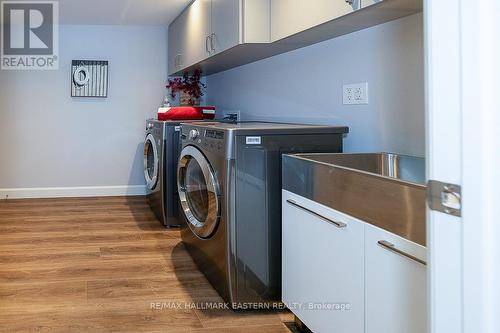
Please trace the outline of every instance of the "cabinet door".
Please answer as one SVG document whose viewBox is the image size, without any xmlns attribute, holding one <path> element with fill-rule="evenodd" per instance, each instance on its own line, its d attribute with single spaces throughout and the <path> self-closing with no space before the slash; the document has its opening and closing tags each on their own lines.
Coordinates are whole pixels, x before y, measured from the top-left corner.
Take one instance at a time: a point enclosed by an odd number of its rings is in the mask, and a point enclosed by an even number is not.
<svg viewBox="0 0 500 333">
<path fill-rule="evenodd" d="M 186 32 L 184 38 L 185 53 L 184 60 L 184 67 L 188 67 L 197 63 L 209 57 L 209 41 L 207 38 L 211 33 L 211 0 L 197 0 L 191 4 L 186 11 Z"/>
<path fill-rule="evenodd" d="M 168 68 L 169 74 L 173 74 L 182 69 L 184 53 L 184 40 L 186 24 L 186 16 L 184 12 L 169 26 L 168 37 Z"/>
<path fill-rule="evenodd" d="M 359 8 L 359 0 L 354 0 L 352 4 L 344 0 L 317 0 L 313 2 L 301 0 L 271 0 L 271 37 L 272 41 L 278 40 L 308 29 L 352 12 Z"/>
<path fill-rule="evenodd" d="M 282 255 L 282 298 L 292 312 L 306 324 L 313 332 L 362 333 L 364 329 L 364 280 L 363 223 L 312 201 L 283 190 Z"/>
<path fill-rule="evenodd" d="M 384 1 L 382 0 L 361 0 L 361 6 L 362 8 L 378 3 Z"/>
<path fill-rule="evenodd" d="M 381 332 L 388 333 L 422 333 L 427 331 L 426 272 L 426 266 L 418 261 L 419 260 L 426 261 L 426 248 L 379 228 L 365 224 L 365 271 L 366 333 L 377 333 Z M 394 245 L 390 249 L 383 246 L 378 242 L 385 242 L 386 246 Z M 405 256 L 405 253 L 418 259 L 416 260 Z M 394 251 L 403 251 L 403 255 Z"/>
<path fill-rule="evenodd" d="M 222 52 L 239 44 L 240 42 L 240 0 L 212 0 L 212 18 L 211 22 L 213 35 L 212 36 L 212 41 L 214 49 L 214 54 Z"/>
</svg>

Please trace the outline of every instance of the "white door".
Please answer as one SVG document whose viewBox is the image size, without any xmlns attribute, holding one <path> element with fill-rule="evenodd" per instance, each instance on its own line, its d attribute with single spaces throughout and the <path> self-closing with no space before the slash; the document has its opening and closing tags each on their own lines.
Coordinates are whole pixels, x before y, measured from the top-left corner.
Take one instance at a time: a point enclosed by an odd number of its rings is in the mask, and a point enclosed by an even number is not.
<svg viewBox="0 0 500 333">
<path fill-rule="evenodd" d="M 499 151 L 500 133 L 500 117 L 498 96 L 500 91 L 500 41 L 500 0 L 471 1 L 467 0 L 426 0 L 424 6 L 425 26 L 427 110 L 428 175 L 430 179 L 461 186 L 462 209 L 460 217 L 433 210 L 428 212 L 429 286 L 430 332 L 500 332 L 500 219 L 500 155 Z"/>
<path fill-rule="evenodd" d="M 239 44 L 240 42 L 240 22 L 242 18 L 240 14 L 240 1 L 228 0 L 212 0 L 212 17 L 211 24 L 212 32 L 211 41 L 213 49 L 213 53 L 216 54 L 224 51 Z"/>
<path fill-rule="evenodd" d="M 315 202 L 284 190 L 283 189 L 282 246 L 282 299 L 297 317 L 313 331 L 318 333 L 334 331 L 338 333 L 362 333 L 364 329 L 364 245 L 363 241 L 364 235 L 363 223 Z"/>
<path fill-rule="evenodd" d="M 354 0 L 352 4 L 344 0 L 318 0 L 314 1 L 294 0 L 271 0 L 271 40 L 275 41 L 292 35 L 347 14 L 359 8 L 360 4 L 359 0 Z"/>
<path fill-rule="evenodd" d="M 188 67 L 197 63 L 209 57 L 211 52 L 209 38 L 211 34 L 211 0 L 196 0 L 190 5 L 186 11 L 186 29 L 184 41 L 185 55 L 183 58 L 183 63 L 184 67 Z"/>
<path fill-rule="evenodd" d="M 427 316 L 426 249 L 423 245 L 414 243 L 394 234 L 366 223 L 365 225 L 365 333 L 423 333 L 427 332 Z"/>
<path fill-rule="evenodd" d="M 169 67 L 168 65 L 169 74 L 175 73 L 182 69 L 185 62 L 185 50 L 186 26 L 187 12 L 183 12 L 169 27 L 168 40 L 168 55 Z"/>
</svg>

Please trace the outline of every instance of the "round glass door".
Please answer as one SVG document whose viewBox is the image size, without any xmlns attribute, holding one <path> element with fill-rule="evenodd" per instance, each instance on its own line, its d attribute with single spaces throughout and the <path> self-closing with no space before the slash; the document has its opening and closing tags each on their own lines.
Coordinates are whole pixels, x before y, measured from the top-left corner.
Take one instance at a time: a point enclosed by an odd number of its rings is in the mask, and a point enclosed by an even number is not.
<svg viewBox="0 0 500 333">
<path fill-rule="evenodd" d="M 155 140 L 152 134 L 149 134 L 146 138 L 144 146 L 144 173 L 146 181 L 147 186 L 150 190 L 154 189 L 158 181 L 159 165 L 159 161 L 158 150 L 156 145 Z"/>
<path fill-rule="evenodd" d="M 219 191 L 214 173 L 209 163 L 203 154 L 197 149 L 191 146 L 186 146 L 181 153 L 178 168 L 178 186 L 180 202 L 188 222 L 188 226 L 199 238 L 209 238 L 216 229 L 219 222 L 220 213 L 219 202 Z"/>
</svg>

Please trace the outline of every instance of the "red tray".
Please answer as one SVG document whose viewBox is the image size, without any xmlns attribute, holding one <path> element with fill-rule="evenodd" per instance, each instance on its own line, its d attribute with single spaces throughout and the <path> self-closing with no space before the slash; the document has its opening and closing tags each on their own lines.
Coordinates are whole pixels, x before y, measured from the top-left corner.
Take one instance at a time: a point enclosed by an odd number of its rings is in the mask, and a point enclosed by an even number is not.
<svg viewBox="0 0 500 333">
<path fill-rule="evenodd" d="M 160 108 L 158 111 L 158 120 L 164 121 L 171 120 L 202 120 L 207 119 L 211 120 L 215 118 L 215 106 L 181 106 L 179 107 L 172 107 Z"/>
</svg>

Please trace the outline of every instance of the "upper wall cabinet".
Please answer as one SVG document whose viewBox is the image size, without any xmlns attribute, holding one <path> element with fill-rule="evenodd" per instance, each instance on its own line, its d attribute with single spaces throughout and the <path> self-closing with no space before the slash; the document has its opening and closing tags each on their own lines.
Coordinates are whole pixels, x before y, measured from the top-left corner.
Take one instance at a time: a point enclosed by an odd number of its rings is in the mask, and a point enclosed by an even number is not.
<svg viewBox="0 0 500 333">
<path fill-rule="evenodd" d="M 210 40 L 210 54 L 216 54 L 226 50 L 239 44 L 241 39 L 240 36 L 240 2 L 232 0 L 212 0 L 211 17 L 211 35 L 206 37 Z"/>
<path fill-rule="evenodd" d="M 271 37 L 273 42 L 295 34 L 326 22 L 350 13 L 360 8 L 360 0 L 317 0 L 313 1 L 293 0 L 271 0 Z"/>
<path fill-rule="evenodd" d="M 201 61 L 208 55 L 210 46 L 208 41 L 208 37 L 211 33 L 211 0 L 199 0 L 192 3 L 169 27 L 169 46 L 168 50 L 169 56 L 169 74 L 174 73 L 188 66 Z"/>
<path fill-rule="evenodd" d="M 187 15 L 185 11 L 169 26 L 168 39 L 168 69 L 169 73 L 176 72 L 182 68 L 183 60 L 183 54 L 185 54 L 185 50 L 186 36 L 185 31 L 187 27 Z"/>
<path fill-rule="evenodd" d="M 177 74 L 183 70 L 199 64 L 208 59 L 227 50 L 246 43 L 270 43 L 270 0 L 196 0 L 169 26 L 169 56 L 173 59 L 169 61 L 169 74 Z"/>
<path fill-rule="evenodd" d="M 185 51 L 183 55 L 184 61 L 182 65 L 190 65 L 199 62 L 208 56 L 210 48 L 208 37 L 211 33 L 211 18 L 212 0 L 196 0 L 186 11 L 186 21 L 187 25 L 185 31 Z"/>
<path fill-rule="evenodd" d="M 196 0 L 169 26 L 169 75 L 179 75 L 186 71 L 190 72 L 199 68 L 207 75 L 222 71 L 323 41 L 422 11 L 422 0 L 316 0 L 312 1 L 296 0 Z"/>
</svg>

